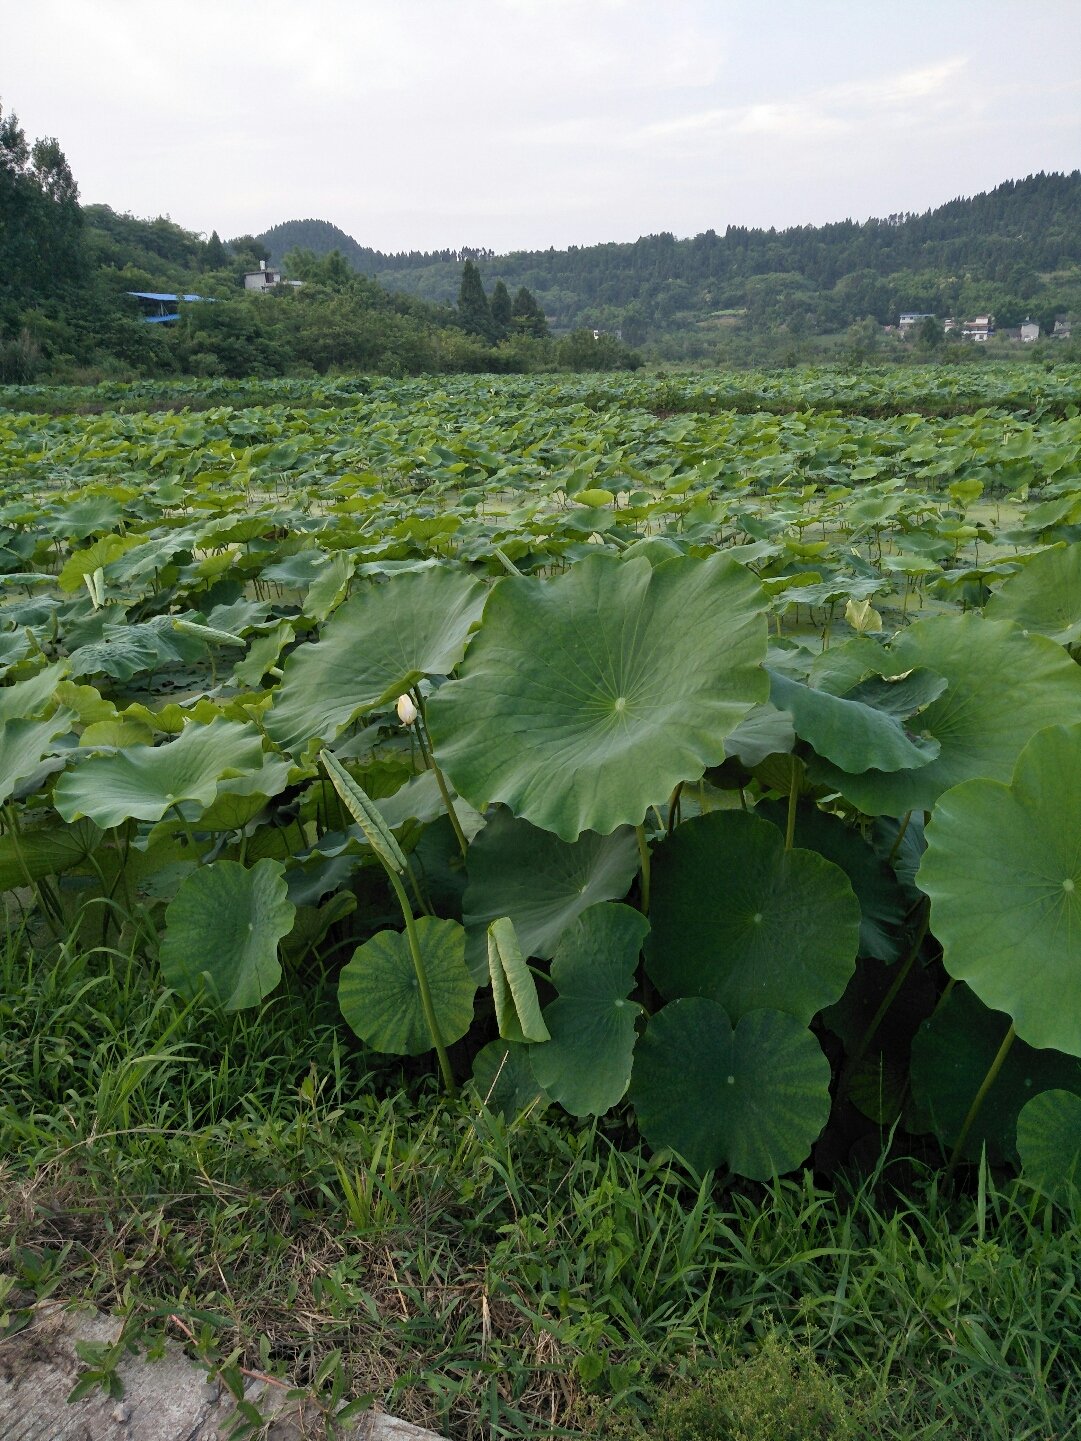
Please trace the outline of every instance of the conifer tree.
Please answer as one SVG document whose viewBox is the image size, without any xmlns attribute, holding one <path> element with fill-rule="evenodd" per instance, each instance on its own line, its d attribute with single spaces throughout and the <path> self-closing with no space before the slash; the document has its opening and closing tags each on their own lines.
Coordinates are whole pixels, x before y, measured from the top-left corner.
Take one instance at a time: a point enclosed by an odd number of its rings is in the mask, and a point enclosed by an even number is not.
<svg viewBox="0 0 1081 1441">
<path fill-rule="evenodd" d="M 548 334 L 547 320 L 543 311 L 533 295 L 526 287 L 522 285 L 517 292 L 512 303 L 512 322 L 516 328 L 537 338 L 542 338 Z"/>
<path fill-rule="evenodd" d="M 503 280 L 499 279 L 495 284 L 489 300 L 490 310 L 493 323 L 498 333 L 498 339 L 504 339 L 510 333 L 512 322 L 512 304 L 510 295 Z"/>
<path fill-rule="evenodd" d="M 490 343 L 495 337 L 495 329 L 488 299 L 477 266 L 467 258 L 463 268 L 458 300 L 458 308 L 463 330 Z"/>
</svg>

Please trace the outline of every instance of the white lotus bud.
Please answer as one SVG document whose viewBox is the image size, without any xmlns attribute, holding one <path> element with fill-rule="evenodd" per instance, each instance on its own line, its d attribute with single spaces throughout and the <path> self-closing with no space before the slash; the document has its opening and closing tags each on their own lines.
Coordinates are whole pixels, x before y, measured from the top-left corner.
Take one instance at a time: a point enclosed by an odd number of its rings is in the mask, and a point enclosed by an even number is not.
<svg viewBox="0 0 1081 1441">
<path fill-rule="evenodd" d="M 417 720 L 418 710 L 411 697 L 406 693 L 399 696 L 396 705 L 396 711 L 402 726 L 410 726 Z"/>
</svg>

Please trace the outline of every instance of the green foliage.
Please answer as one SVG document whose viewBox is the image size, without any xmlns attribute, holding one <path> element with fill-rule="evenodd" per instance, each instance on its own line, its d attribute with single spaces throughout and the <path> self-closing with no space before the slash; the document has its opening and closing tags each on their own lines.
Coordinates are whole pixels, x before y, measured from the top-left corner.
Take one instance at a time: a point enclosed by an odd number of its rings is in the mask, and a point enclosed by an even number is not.
<svg viewBox="0 0 1081 1441">
<path fill-rule="evenodd" d="M 183 995 L 195 995 L 204 983 L 228 1012 L 256 1005 L 276 988 L 282 975 L 277 953 L 279 942 L 292 928 L 297 908 L 288 900 L 282 863 L 264 858 L 249 870 L 231 861 L 219 860 L 187 874 L 165 914 L 165 930 L 160 955 L 163 979 Z"/>
<path fill-rule="evenodd" d="M 488 342 L 494 341 L 498 337 L 499 327 L 492 314 L 488 298 L 485 292 L 479 271 L 471 260 L 466 260 L 462 272 L 457 304 L 461 325 L 468 333 Z"/>
<path fill-rule="evenodd" d="M 691 1377 L 683 1378 L 662 1395 L 655 1415 L 650 1419 L 649 1434 L 657 1441 L 844 1441 L 864 1435 L 863 1406 L 848 1393 L 835 1374 L 824 1367 L 810 1351 L 802 1350 L 777 1331 L 769 1333 L 751 1356 L 728 1357 L 709 1369 L 697 1369 Z M 636 1434 L 628 1425 L 625 1432 L 617 1425 L 606 1432 L 611 1441 Z"/>
<path fill-rule="evenodd" d="M 174 988 L 255 1012 L 290 986 L 322 988 L 337 1028 L 379 1074 L 398 1055 L 413 1077 L 438 1064 L 448 1092 L 466 1075 L 512 1125 L 519 1107 L 592 1115 L 691 1166 L 764 1181 L 813 1160 L 824 1172 L 854 1162 L 886 1123 L 932 1154 L 1008 1167 L 1040 1151 L 1040 1110 L 1020 1124 L 1026 1101 L 1078 1086 L 1071 881 L 1076 838 L 1068 804 L 1081 745 L 1071 592 L 1079 445 L 1077 376 L 1064 368 L 1034 397 L 1008 375 L 959 385 L 946 369 L 875 386 L 853 376 L 455 380 L 446 384 L 251 380 L 21 395 L 3 412 L 0 469 L 0 871 L 9 906 L 26 910 L 43 957 L 71 940 L 135 952 Z M 311 294 L 237 301 L 253 318 L 326 302 Z M 1041 576 L 1063 592 L 1052 605 L 1036 594 Z"/>
<path fill-rule="evenodd" d="M 746 574 L 723 557 L 674 559 L 654 569 L 644 557 L 625 561 L 595 554 L 555 581 L 508 578 L 490 595 L 482 630 L 468 652 L 461 678 L 442 688 L 430 706 L 434 738 L 446 769 L 459 791 L 476 805 L 499 799 L 516 813 L 570 841 L 587 829 L 606 834 L 624 824 L 638 824 L 650 804 L 660 804 L 679 780 L 699 778 L 707 765 L 723 759 L 723 738 L 766 692 L 759 664 L 766 644 L 761 600 Z M 719 636 L 705 664 L 692 664 L 692 637 L 699 626 Z M 671 643 L 676 628 L 684 631 L 685 645 Z M 562 772 L 564 787 L 553 788 L 551 776 Z"/>
</svg>

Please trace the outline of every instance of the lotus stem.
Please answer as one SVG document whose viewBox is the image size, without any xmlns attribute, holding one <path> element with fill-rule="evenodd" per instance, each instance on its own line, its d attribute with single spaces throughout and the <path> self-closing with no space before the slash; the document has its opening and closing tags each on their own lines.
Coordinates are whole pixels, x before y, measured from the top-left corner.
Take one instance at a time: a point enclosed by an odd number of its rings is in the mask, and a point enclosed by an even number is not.
<svg viewBox="0 0 1081 1441">
<path fill-rule="evenodd" d="M 892 867 L 908 828 L 912 814 L 911 809 L 906 811 L 899 827 L 898 832 L 885 862 Z"/>
<path fill-rule="evenodd" d="M 636 828 L 636 833 L 641 866 L 641 913 L 648 916 L 650 903 L 650 853 L 644 824 L 639 824 Z"/>
<path fill-rule="evenodd" d="M 784 848 L 786 852 L 793 848 L 794 842 L 799 791 L 796 782 L 794 765 L 788 800 L 788 805 L 785 844 Z"/>
<path fill-rule="evenodd" d="M 460 849 L 463 859 L 468 856 L 468 842 L 456 812 L 451 795 L 444 776 L 435 759 L 431 744 L 430 734 L 427 730 L 423 699 L 418 688 L 414 688 L 413 693 L 417 704 L 418 716 L 415 729 L 422 754 L 433 773 Z"/>
<path fill-rule="evenodd" d="M 415 925 L 415 918 L 406 892 L 398 875 L 388 867 L 384 867 L 395 891 L 404 919 L 407 939 L 417 979 L 422 1008 L 438 1059 L 446 1090 L 451 1096 L 457 1093 L 445 1045 L 435 1012 Z"/>
<path fill-rule="evenodd" d="M 667 834 L 671 835 L 675 826 L 679 823 L 681 806 L 680 805 L 684 782 L 680 781 L 675 787 L 669 800 L 668 811 Z"/>
<path fill-rule="evenodd" d="M 8 823 L 8 830 L 17 864 L 22 872 L 28 886 L 36 895 L 43 916 L 54 939 L 60 942 L 63 938 L 62 933 L 58 928 L 58 923 L 63 924 L 63 912 L 51 889 L 33 878 L 28 868 L 20 842 L 20 832 L 18 816 L 13 803 L 4 808 Z"/>
<path fill-rule="evenodd" d="M 844 1068 L 838 1087 L 838 1097 L 846 1094 L 853 1074 L 865 1056 L 883 1020 L 903 986 L 919 953 L 927 933 L 929 922 L 929 902 L 925 899 L 922 903 L 922 917 L 915 938 L 890 987 Z"/>
<path fill-rule="evenodd" d="M 944 1179 L 946 1183 L 950 1181 L 958 1163 L 967 1137 L 987 1095 L 994 1083 L 1017 1036 L 1012 1022 L 975 1096 L 963 1123 L 948 1163 Z"/>
</svg>

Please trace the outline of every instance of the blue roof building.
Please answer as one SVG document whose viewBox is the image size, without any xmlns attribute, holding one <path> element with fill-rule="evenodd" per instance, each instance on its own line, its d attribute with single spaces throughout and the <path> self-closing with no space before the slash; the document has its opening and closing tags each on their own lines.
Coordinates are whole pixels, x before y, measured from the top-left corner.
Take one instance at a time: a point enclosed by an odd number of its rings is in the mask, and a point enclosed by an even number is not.
<svg viewBox="0 0 1081 1441">
<path fill-rule="evenodd" d="M 140 303 L 145 321 L 152 323 L 167 323 L 178 319 L 180 302 L 199 302 L 208 299 L 196 294 L 182 294 L 162 292 L 150 292 L 128 291 L 127 294 L 137 299 Z"/>
</svg>

